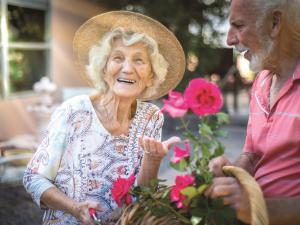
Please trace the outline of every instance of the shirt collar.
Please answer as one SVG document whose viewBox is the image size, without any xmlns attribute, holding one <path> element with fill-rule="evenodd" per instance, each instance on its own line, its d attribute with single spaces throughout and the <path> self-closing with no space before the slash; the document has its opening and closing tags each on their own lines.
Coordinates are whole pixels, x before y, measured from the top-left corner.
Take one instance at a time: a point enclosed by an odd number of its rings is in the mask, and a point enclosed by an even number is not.
<svg viewBox="0 0 300 225">
<path fill-rule="evenodd" d="M 300 79 L 300 59 L 299 61 L 294 72 L 293 77 L 292 79 L 294 80 L 292 81 Z"/>
</svg>

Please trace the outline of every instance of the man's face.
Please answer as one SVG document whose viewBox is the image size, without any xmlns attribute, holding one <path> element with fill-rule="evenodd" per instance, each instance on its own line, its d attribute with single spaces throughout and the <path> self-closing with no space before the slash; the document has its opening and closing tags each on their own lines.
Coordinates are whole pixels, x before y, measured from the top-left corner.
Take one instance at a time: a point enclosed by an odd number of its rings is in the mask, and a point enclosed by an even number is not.
<svg viewBox="0 0 300 225">
<path fill-rule="evenodd" d="M 266 59 L 270 53 L 272 49 L 272 42 L 266 34 L 266 28 L 263 22 L 261 27 L 257 21 L 258 12 L 252 0 L 232 0 L 229 18 L 230 24 L 230 28 L 228 32 L 227 39 L 227 44 L 231 46 L 235 46 L 236 50 L 244 54 L 245 58 L 250 61 L 250 67 L 253 71 L 258 72 L 264 68 L 264 63 Z"/>
</svg>

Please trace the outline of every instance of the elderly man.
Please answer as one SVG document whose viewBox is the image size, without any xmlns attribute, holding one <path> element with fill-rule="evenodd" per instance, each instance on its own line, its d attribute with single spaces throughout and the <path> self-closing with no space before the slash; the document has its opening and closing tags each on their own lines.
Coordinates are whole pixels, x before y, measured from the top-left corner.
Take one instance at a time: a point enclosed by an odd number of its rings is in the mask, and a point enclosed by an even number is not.
<svg viewBox="0 0 300 225">
<path fill-rule="evenodd" d="M 242 155 L 233 165 L 240 166 L 253 175 L 263 190 L 269 214 L 270 224 L 275 225 L 287 225 L 300 224 L 300 15 L 300 0 L 232 0 L 230 12 L 230 27 L 227 39 L 228 45 L 234 46 L 239 52 L 244 53 L 244 57 L 250 61 L 251 70 L 259 72 L 252 88 L 249 119 L 245 144 Z M 225 177 L 222 171 L 222 167 L 231 163 L 223 156 L 211 161 L 211 168 L 217 177 L 205 194 L 212 197 L 223 197 L 225 204 L 231 205 L 236 209 L 238 218 L 245 223 L 251 223 L 249 203 L 245 192 L 234 178 Z"/>
</svg>

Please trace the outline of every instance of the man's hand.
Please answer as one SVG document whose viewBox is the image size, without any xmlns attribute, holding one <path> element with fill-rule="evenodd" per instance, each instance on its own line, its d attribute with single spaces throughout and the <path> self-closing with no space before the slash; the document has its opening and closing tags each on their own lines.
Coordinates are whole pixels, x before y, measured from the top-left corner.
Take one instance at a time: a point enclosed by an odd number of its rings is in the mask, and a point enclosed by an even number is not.
<svg viewBox="0 0 300 225">
<path fill-rule="evenodd" d="M 223 172 L 222 168 L 225 166 L 232 165 L 228 159 L 223 155 L 212 159 L 209 163 L 209 169 L 215 176 L 216 177 L 222 177 L 226 176 Z"/>
<path fill-rule="evenodd" d="M 247 193 L 240 184 L 236 178 L 232 177 L 216 177 L 215 179 L 214 177 L 212 184 L 206 189 L 205 194 L 207 197 L 214 198 L 223 198 L 224 202 L 225 205 L 229 205 L 233 207 L 236 211 L 238 219 L 243 222 L 249 224 L 251 223 L 251 210 L 250 205 L 248 199 L 248 195 Z"/>
</svg>

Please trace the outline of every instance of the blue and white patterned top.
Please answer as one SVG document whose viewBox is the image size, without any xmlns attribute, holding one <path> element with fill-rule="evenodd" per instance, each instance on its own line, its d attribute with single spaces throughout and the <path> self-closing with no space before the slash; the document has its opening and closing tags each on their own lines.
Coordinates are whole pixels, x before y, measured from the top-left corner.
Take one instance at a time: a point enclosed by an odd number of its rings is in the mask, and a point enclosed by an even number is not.
<svg viewBox="0 0 300 225">
<path fill-rule="evenodd" d="M 160 140 L 163 121 L 163 115 L 159 112 L 159 108 L 152 104 L 138 101 L 135 115 L 131 123 L 128 136 L 113 136 L 103 127 L 96 114 L 89 96 L 84 95 L 73 98 L 63 103 L 53 114 L 47 130 L 47 133 L 32 159 L 29 163 L 24 175 L 23 182 L 26 189 L 31 195 L 35 202 L 40 206 L 40 198 L 43 192 L 49 188 L 55 186 L 68 196 L 78 201 L 93 200 L 99 202 L 101 207 L 105 209 L 102 213 L 97 215 L 107 223 L 110 221 L 110 215 L 117 206 L 112 198 L 111 191 L 112 182 L 120 176 L 126 178 L 133 173 L 137 174 L 140 166 L 143 155 L 143 151 L 138 145 L 138 137 L 144 135 Z M 43 224 L 51 224 L 59 225 L 73 224 L 79 224 L 78 220 L 68 213 L 58 210 L 46 209 L 43 220 Z"/>
</svg>

